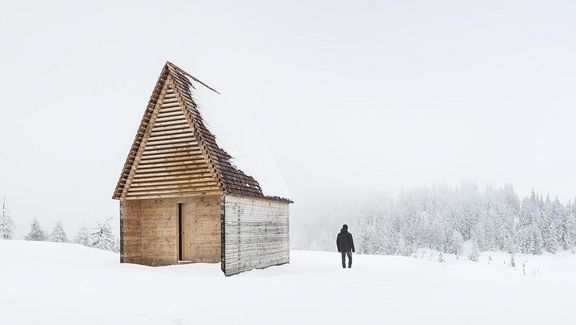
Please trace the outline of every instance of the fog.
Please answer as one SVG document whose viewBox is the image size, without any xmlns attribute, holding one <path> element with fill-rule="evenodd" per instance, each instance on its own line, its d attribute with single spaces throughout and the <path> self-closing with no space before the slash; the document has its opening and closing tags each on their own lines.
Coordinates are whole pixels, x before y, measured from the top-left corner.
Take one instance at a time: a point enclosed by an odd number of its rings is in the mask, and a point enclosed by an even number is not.
<svg viewBox="0 0 576 325">
<path fill-rule="evenodd" d="M 149 97 L 164 62 L 168 59 L 223 93 L 219 95 L 198 88 L 197 98 L 209 125 L 240 168 L 262 180 L 265 192 L 286 191 L 295 202 L 290 213 L 293 232 L 334 206 L 358 205 L 366 198 L 392 194 L 415 187 L 474 182 L 481 186 L 510 184 L 523 196 L 532 190 L 558 196 L 564 201 L 576 198 L 575 104 L 576 54 L 575 2 L 485 1 L 477 3 L 446 1 L 391 1 L 213 2 L 207 3 L 142 1 L 134 2 L 100 1 L 90 3 L 51 1 L 1 3 L 0 8 L 0 96 L 0 195 L 6 196 L 20 236 L 27 232 L 32 217 L 38 217 L 47 229 L 60 219 L 71 234 L 84 224 L 118 216 L 118 203 L 110 198 Z"/>
</svg>

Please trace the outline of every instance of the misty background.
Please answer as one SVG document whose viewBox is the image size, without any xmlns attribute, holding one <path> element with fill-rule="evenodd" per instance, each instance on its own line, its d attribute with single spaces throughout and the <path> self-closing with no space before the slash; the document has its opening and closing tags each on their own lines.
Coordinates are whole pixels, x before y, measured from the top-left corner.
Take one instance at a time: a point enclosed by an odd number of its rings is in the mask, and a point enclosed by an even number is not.
<svg viewBox="0 0 576 325">
<path fill-rule="evenodd" d="M 473 182 L 479 187 L 512 185 L 516 194 L 530 196 L 531 190 L 556 196 L 564 202 L 575 198 L 576 164 L 574 117 L 576 69 L 576 4 L 568 1 L 484 1 L 480 3 L 437 1 L 394 2 L 390 1 L 232 2 L 199 3 L 172 1 L 161 2 L 141 1 L 80 3 L 71 1 L 0 3 L 0 96 L 0 196 L 6 196 L 20 238 L 36 216 L 48 231 L 60 219 L 71 237 L 79 228 L 112 217 L 118 219 L 118 202 L 110 198 L 150 95 L 164 62 L 168 59 L 220 91 L 220 96 L 198 88 L 196 95 L 202 112 L 221 146 L 236 158 L 238 167 L 257 178 L 269 194 L 285 194 L 296 202 L 291 207 L 292 247 L 307 247 L 311 225 L 317 226 L 335 210 L 356 213 L 356 207 L 415 188 Z"/>
</svg>

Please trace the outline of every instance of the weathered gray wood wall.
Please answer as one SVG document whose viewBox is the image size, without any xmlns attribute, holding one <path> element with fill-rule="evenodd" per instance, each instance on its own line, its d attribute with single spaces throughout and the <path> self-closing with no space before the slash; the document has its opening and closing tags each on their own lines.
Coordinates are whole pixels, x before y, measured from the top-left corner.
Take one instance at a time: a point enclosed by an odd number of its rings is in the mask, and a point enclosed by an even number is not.
<svg viewBox="0 0 576 325">
<path fill-rule="evenodd" d="M 270 199 L 225 195 L 223 202 L 223 211 L 222 225 L 223 229 L 222 254 L 222 269 L 227 276 L 254 269 L 289 263 L 289 211 L 288 202 L 284 202 Z"/>
</svg>

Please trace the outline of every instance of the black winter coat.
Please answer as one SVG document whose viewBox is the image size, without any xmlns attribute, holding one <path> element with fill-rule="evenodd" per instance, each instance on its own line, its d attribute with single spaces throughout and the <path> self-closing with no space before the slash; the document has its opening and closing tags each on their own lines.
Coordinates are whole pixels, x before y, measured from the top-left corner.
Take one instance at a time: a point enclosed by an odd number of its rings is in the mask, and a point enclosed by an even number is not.
<svg viewBox="0 0 576 325">
<path fill-rule="evenodd" d="M 352 234 L 347 231 L 348 230 L 342 229 L 340 233 L 337 236 L 337 240 L 336 240 L 338 251 L 339 252 L 347 252 L 351 251 L 353 252 L 355 251 Z"/>
</svg>

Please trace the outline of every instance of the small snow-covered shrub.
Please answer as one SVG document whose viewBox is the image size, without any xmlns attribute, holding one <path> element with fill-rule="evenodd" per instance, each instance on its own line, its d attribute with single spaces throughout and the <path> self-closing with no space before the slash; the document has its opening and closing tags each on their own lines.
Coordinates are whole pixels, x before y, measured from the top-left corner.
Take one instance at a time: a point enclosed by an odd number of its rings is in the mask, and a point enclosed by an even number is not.
<svg viewBox="0 0 576 325">
<path fill-rule="evenodd" d="M 469 260 L 471 261 L 478 262 L 479 260 L 479 252 L 476 250 L 474 250 L 468 257 Z"/>
<path fill-rule="evenodd" d="M 516 265 L 514 257 L 514 254 L 510 254 L 511 259 L 510 260 L 510 267 L 515 267 Z"/>
<path fill-rule="evenodd" d="M 441 263 L 444 262 L 445 262 L 444 256 L 443 256 L 442 252 L 439 252 L 438 256 L 437 261 Z"/>
<path fill-rule="evenodd" d="M 522 270 L 524 277 L 526 274 L 526 265 L 527 261 L 523 261 L 522 266 Z"/>
</svg>

